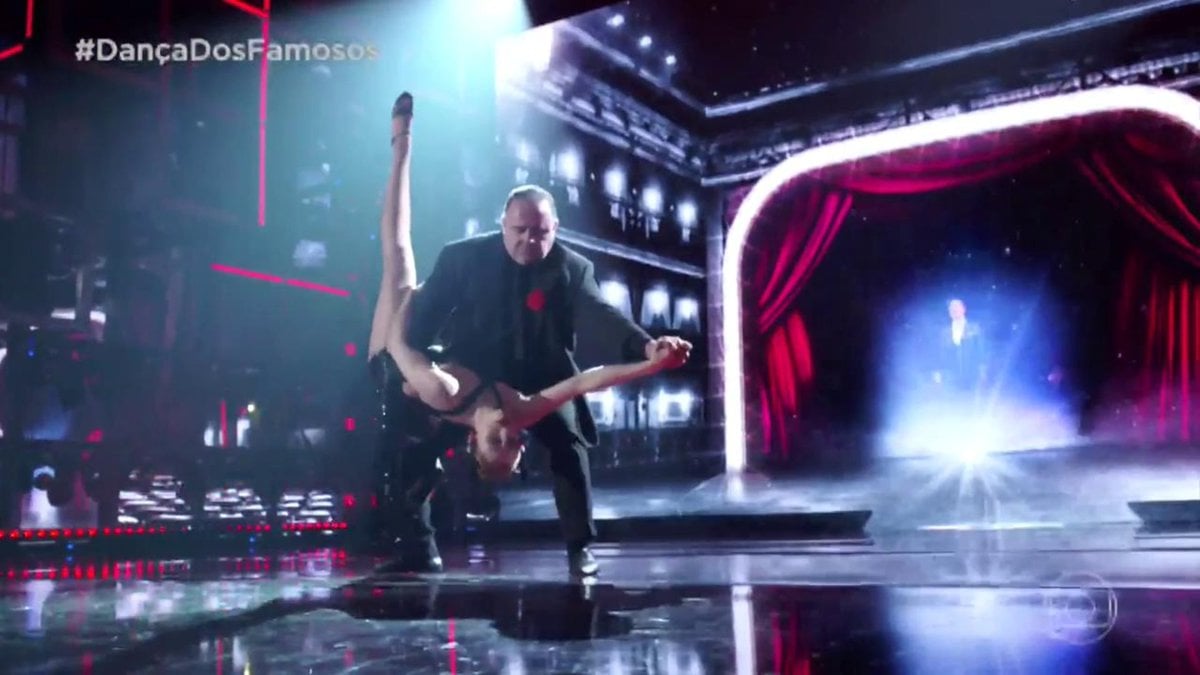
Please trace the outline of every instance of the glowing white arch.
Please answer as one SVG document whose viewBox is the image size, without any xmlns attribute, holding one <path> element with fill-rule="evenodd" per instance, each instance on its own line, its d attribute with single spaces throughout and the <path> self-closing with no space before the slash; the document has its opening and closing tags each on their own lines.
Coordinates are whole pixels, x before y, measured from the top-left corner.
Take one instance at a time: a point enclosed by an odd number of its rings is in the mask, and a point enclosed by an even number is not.
<svg viewBox="0 0 1200 675">
<path fill-rule="evenodd" d="M 734 474 L 744 471 L 747 462 L 744 362 L 741 277 L 742 257 L 749 232 L 766 204 L 787 184 L 801 175 L 831 166 L 931 144 L 1021 127 L 1105 112 L 1136 111 L 1155 113 L 1175 120 L 1200 133 L 1200 101 L 1175 90 L 1136 85 L 1111 87 L 1071 93 L 977 111 L 889 130 L 806 150 L 782 162 L 759 179 L 740 206 L 728 233 L 722 272 L 723 313 L 722 317 L 726 472 Z"/>
</svg>

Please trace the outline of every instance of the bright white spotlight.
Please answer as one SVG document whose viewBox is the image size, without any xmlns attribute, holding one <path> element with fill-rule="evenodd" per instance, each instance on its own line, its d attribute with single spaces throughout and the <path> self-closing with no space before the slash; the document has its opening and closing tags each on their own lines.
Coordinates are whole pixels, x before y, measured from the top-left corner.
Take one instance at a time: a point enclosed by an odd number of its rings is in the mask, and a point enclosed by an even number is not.
<svg viewBox="0 0 1200 675">
<path fill-rule="evenodd" d="M 612 388 L 598 392 L 594 392 L 586 395 L 586 398 L 591 405 L 593 415 L 597 424 L 604 427 L 615 425 L 615 414 L 619 400 Z"/>
<path fill-rule="evenodd" d="M 247 404 L 246 409 L 249 414 L 253 414 L 256 412 L 257 408 L 255 403 L 252 402 Z"/>
<path fill-rule="evenodd" d="M 659 424 L 683 424 L 689 422 L 691 418 L 691 413 L 695 398 L 691 392 L 685 390 L 671 393 L 665 392 L 660 392 L 654 397 L 653 404 L 657 410 Z"/>
<path fill-rule="evenodd" d="M 293 264 L 299 268 L 316 268 L 324 265 L 328 256 L 325 242 L 306 240 L 300 240 L 296 245 L 293 252 Z"/>
<path fill-rule="evenodd" d="M 604 175 L 604 188 L 607 195 L 614 199 L 620 199 L 624 197 L 626 188 L 626 177 L 624 171 L 616 166 L 607 170 Z"/>
<path fill-rule="evenodd" d="M 607 20 L 607 25 L 614 28 L 618 28 L 625 24 L 625 17 L 621 14 L 615 14 Z"/>
<path fill-rule="evenodd" d="M 465 228 L 465 236 L 470 237 L 478 234 L 481 226 L 477 218 L 471 218 L 466 221 Z"/>
<path fill-rule="evenodd" d="M 666 311 L 669 304 L 669 297 L 666 289 L 657 288 L 647 292 L 646 297 L 647 304 L 653 312 L 661 314 Z"/>
<path fill-rule="evenodd" d="M 547 70 L 552 59 L 555 39 L 554 29 L 551 24 L 526 31 L 502 41 L 496 49 L 496 75 L 498 81 L 511 81 L 523 79 L 532 73 L 541 73 Z"/>
<path fill-rule="evenodd" d="M 641 316 L 641 325 L 646 326 L 651 326 L 658 322 L 670 327 L 670 319 L 668 312 L 670 301 L 669 294 L 665 288 L 654 288 L 645 293 Z"/>
<path fill-rule="evenodd" d="M 686 227 L 691 227 L 695 225 L 697 220 L 697 207 L 695 203 L 691 201 L 684 201 L 677 206 L 677 214 L 680 224 Z"/>
<path fill-rule="evenodd" d="M 1124 111 L 1148 112 L 1164 117 L 1192 130 L 1200 131 L 1200 101 L 1179 91 L 1142 85 L 1101 88 L 1047 97 L 914 124 L 809 149 L 790 157 L 766 173 L 752 188 L 737 212 L 728 234 L 721 278 L 723 307 L 722 324 L 725 394 L 724 398 L 726 473 L 737 474 L 743 472 L 747 463 L 744 352 L 742 329 L 742 262 L 750 230 L 769 203 L 798 177 L 828 167 L 926 145 L 1107 112 Z"/>
<path fill-rule="evenodd" d="M 646 49 L 652 46 L 653 42 L 652 38 L 648 35 L 643 35 L 639 40 L 638 44 L 640 48 Z"/>
<path fill-rule="evenodd" d="M 698 331 L 700 327 L 699 322 L 699 304 L 697 300 L 693 298 L 678 298 L 675 303 L 675 311 L 674 322 L 672 329 L 678 330 L 686 327 Z"/>
<path fill-rule="evenodd" d="M 663 196 L 661 191 L 655 187 L 647 187 L 643 193 L 643 206 L 650 212 L 654 214 L 661 213 L 663 206 Z"/>
<path fill-rule="evenodd" d="M 561 152 L 557 159 L 557 171 L 564 180 L 574 183 L 579 181 L 583 173 L 581 156 L 576 150 L 568 150 Z"/>
<path fill-rule="evenodd" d="M 677 59 L 674 54 L 670 54 L 665 57 L 664 61 L 667 66 L 672 67 L 677 64 Z"/>
<path fill-rule="evenodd" d="M 617 306 L 628 297 L 628 292 L 624 285 L 618 282 L 612 281 L 607 281 L 600 284 L 602 298 L 611 305 Z"/>
<path fill-rule="evenodd" d="M 632 311 L 630 295 L 627 287 L 622 283 L 615 281 L 607 281 L 600 284 L 601 297 L 610 305 L 622 312 L 628 318 L 632 318 Z"/>
</svg>

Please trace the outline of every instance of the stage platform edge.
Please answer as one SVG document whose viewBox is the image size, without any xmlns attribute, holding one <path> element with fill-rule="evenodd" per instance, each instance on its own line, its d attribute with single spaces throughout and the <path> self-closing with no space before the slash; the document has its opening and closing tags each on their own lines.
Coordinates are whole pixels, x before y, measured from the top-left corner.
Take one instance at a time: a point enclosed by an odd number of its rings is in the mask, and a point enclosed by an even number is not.
<svg viewBox="0 0 1200 675">
<path fill-rule="evenodd" d="M 835 539 L 843 540 L 866 539 L 865 526 L 873 514 L 868 510 L 802 513 L 734 514 L 687 514 L 675 516 L 634 517 L 596 520 L 599 542 L 680 540 L 762 540 L 767 539 L 812 540 Z M 522 541 L 558 539 L 562 536 L 558 521 L 542 519 L 501 521 L 480 524 L 476 532 L 487 541 Z"/>
</svg>

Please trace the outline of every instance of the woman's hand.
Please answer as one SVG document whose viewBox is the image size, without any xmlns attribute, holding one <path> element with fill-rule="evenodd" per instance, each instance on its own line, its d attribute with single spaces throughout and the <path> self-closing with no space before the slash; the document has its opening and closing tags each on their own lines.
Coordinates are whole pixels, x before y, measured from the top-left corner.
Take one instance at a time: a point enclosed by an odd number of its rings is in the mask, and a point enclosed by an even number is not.
<svg viewBox="0 0 1200 675">
<path fill-rule="evenodd" d="M 677 337 L 670 336 L 658 338 L 646 344 L 646 354 L 648 359 L 658 370 L 673 369 L 678 368 L 685 364 L 688 360 L 692 346 L 689 342 Z"/>
</svg>

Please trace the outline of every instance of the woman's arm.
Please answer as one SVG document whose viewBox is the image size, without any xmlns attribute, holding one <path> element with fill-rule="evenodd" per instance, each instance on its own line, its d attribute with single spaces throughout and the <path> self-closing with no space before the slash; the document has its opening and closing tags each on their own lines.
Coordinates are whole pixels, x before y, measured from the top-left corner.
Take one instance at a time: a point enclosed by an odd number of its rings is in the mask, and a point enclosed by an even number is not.
<svg viewBox="0 0 1200 675">
<path fill-rule="evenodd" d="M 422 291 L 418 289 L 400 290 L 403 295 L 398 309 L 394 314 L 386 345 L 409 389 L 406 393 L 413 395 L 436 410 L 450 410 L 456 406 L 462 386 L 458 378 L 440 368 L 422 352 L 408 345 L 407 331 L 411 316 L 411 309 L 414 296 Z"/>
<path fill-rule="evenodd" d="M 522 398 L 504 412 L 509 414 L 514 425 L 525 428 L 531 426 L 575 398 L 590 393 L 599 391 L 657 373 L 671 366 L 668 358 L 654 361 L 647 360 L 631 364 L 600 366 L 575 375 L 552 386 L 532 396 Z"/>
</svg>

